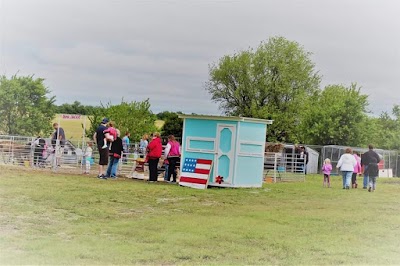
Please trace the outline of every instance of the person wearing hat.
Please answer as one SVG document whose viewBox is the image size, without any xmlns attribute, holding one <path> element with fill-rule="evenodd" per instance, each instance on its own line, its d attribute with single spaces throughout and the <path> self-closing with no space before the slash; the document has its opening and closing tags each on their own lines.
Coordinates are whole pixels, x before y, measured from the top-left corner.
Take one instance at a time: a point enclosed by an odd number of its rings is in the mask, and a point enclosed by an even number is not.
<svg viewBox="0 0 400 266">
<path fill-rule="evenodd" d="M 99 153 L 100 156 L 99 161 L 99 170 L 98 175 L 97 177 L 101 179 L 107 179 L 106 175 L 105 174 L 105 168 L 108 164 L 109 156 L 109 150 L 108 148 L 104 149 L 102 148 L 104 144 L 104 140 L 105 136 L 104 131 L 107 130 L 107 124 L 110 120 L 108 118 L 104 118 L 101 122 L 93 136 L 93 139 L 97 146 Z"/>
</svg>

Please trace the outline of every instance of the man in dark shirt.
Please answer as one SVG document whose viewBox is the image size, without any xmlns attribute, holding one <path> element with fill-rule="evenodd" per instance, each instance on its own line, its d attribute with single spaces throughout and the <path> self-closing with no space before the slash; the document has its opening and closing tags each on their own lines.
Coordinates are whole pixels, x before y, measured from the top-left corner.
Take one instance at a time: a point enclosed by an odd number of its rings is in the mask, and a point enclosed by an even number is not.
<svg viewBox="0 0 400 266">
<path fill-rule="evenodd" d="M 63 128 L 60 127 L 58 123 L 54 123 L 53 126 L 55 132 L 53 133 L 51 142 L 55 152 L 56 162 L 57 167 L 61 166 L 60 165 L 61 158 L 64 152 L 64 147 L 66 138 L 65 137 L 65 133 L 63 129 Z"/>
<path fill-rule="evenodd" d="M 363 187 L 363 189 L 367 189 L 368 184 L 369 180 L 369 174 L 368 167 L 370 167 L 370 163 L 374 170 L 376 165 L 377 168 L 377 164 L 380 162 L 380 158 L 378 154 L 373 150 L 373 146 L 371 145 L 369 145 L 369 150 L 362 155 L 361 158 L 361 163 L 364 167 Z"/>
<path fill-rule="evenodd" d="M 104 132 L 107 128 L 107 123 L 109 122 L 108 118 L 104 118 L 94 134 L 93 139 L 97 146 L 99 153 L 100 157 L 99 162 L 99 171 L 98 178 L 105 179 L 107 179 L 105 172 L 104 166 L 108 166 L 109 154 L 109 149 L 107 148 L 103 149 L 102 146 L 104 145 L 104 141 L 105 135 L 104 137 Z"/>
</svg>

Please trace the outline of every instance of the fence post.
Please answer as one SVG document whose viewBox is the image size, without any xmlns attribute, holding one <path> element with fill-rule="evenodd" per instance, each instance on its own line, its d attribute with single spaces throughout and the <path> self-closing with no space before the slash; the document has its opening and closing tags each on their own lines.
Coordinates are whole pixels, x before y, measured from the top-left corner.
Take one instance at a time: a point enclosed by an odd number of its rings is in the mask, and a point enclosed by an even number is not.
<svg viewBox="0 0 400 266">
<path fill-rule="evenodd" d="M 278 170 L 277 167 L 277 153 L 274 153 L 274 183 L 276 183 L 276 174 Z"/>
</svg>

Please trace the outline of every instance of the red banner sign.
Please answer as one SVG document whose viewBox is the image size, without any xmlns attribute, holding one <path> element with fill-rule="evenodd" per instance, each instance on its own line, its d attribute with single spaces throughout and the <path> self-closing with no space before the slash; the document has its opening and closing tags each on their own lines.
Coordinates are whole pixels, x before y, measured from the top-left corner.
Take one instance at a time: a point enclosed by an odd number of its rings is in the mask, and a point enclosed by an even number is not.
<svg viewBox="0 0 400 266">
<path fill-rule="evenodd" d="M 78 120 L 81 119 L 82 116 L 81 115 L 69 114 L 62 114 L 61 118 L 64 119 Z"/>
</svg>

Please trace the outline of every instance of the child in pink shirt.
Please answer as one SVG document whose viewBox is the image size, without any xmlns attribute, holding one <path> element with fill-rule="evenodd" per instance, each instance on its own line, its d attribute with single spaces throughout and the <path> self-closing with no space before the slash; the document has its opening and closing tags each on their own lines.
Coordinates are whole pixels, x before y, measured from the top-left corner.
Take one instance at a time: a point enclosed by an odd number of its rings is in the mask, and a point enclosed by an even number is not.
<svg viewBox="0 0 400 266">
<path fill-rule="evenodd" d="M 330 176 L 332 169 L 332 167 L 331 162 L 329 158 L 326 158 L 322 167 L 322 171 L 324 175 L 323 187 L 327 186 L 328 187 L 330 188 L 331 187 L 330 182 Z"/>
<path fill-rule="evenodd" d="M 352 176 L 352 188 L 357 188 L 357 175 L 360 175 L 362 171 L 361 166 L 361 159 L 356 151 L 355 153 L 354 151 L 353 155 L 357 162 L 356 166 L 354 168 Z"/>
<path fill-rule="evenodd" d="M 107 140 L 111 142 L 112 142 L 117 139 L 117 132 L 115 128 L 114 129 L 115 123 L 112 121 L 110 121 L 107 129 L 103 131 L 105 137 L 104 140 L 104 145 L 102 146 L 102 150 L 103 149 L 107 148 Z M 111 150 L 111 147 L 110 148 Z"/>
</svg>

